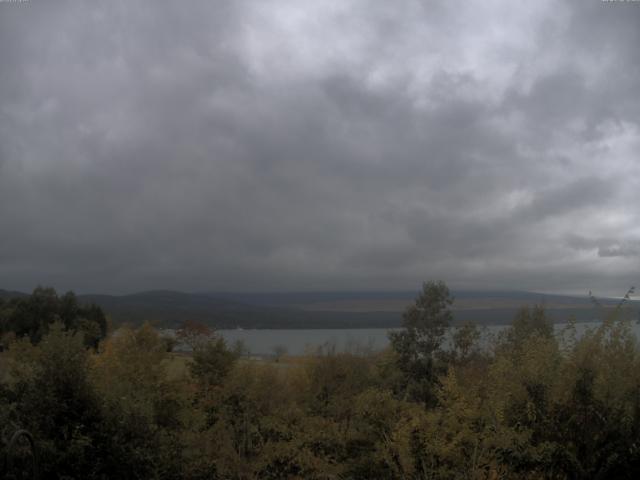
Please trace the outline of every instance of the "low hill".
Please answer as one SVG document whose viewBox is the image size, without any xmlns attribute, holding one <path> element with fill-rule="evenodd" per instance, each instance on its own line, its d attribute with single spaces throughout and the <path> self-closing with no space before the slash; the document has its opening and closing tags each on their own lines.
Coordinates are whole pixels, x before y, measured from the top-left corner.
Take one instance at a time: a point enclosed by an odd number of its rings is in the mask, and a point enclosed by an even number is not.
<svg viewBox="0 0 640 480">
<path fill-rule="evenodd" d="M 0 289 L 0 299 L 7 299 L 19 297 L 25 297 L 29 295 L 27 294 L 22 292 L 12 291 Z"/>
<path fill-rule="evenodd" d="M 389 328 L 401 326 L 402 311 L 415 300 L 417 292 L 404 291 L 394 292 L 301 292 L 279 293 L 188 293 L 166 290 L 157 290 L 125 295 L 109 295 L 95 294 L 78 296 L 81 302 L 98 304 L 118 324 L 124 323 L 137 324 L 148 321 L 158 326 L 175 328 L 185 320 L 198 321 L 220 329 L 238 328 Z M 588 296 L 580 297 L 513 291 L 454 291 L 455 302 L 453 306 L 454 320 L 457 324 L 468 321 L 486 325 L 509 323 L 521 307 L 536 304 L 543 305 L 552 319 L 557 322 L 563 322 L 572 317 L 579 321 L 591 321 L 602 315 L 594 306 Z M 27 295 L 20 292 L 0 290 L 0 299 Z M 616 299 L 603 299 L 599 301 L 607 310 L 612 308 L 620 301 Z M 632 311 L 637 312 L 638 302 L 629 302 Z"/>
</svg>

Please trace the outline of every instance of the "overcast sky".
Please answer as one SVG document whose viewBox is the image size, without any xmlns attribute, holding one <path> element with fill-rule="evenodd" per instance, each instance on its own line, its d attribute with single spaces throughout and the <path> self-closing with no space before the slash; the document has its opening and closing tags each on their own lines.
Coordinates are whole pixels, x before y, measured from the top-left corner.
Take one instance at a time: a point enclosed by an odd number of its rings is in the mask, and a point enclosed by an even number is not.
<svg viewBox="0 0 640 480">
<path fill-rule="evenodd" d="M 443 279 L 456 288 L 499 288 L 622 294 L 640 275 L 640 2 L 562 1 L 281 1 L 111 0 L 84 2 L 31 0 L 18 3 L 0 2 L 0 288 L 30 290 L 39 283 L 80 292 L 122 293 L 163 287 L 191 291 L 416 289 L 424 279 Z"/>
</svg>

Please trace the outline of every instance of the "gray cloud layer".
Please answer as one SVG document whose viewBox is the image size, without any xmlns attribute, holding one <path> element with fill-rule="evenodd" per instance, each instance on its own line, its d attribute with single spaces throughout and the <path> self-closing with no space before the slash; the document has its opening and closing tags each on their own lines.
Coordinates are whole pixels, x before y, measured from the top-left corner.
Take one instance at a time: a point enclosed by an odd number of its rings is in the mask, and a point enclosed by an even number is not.
<svg viewBox="0 0 640 480">
<path fill-rule="evenodd" d="M 631 2 L 569 2 L 403 1 L 399 2 L 329 1 L 134 1 L 85 2 L 33 1 L 0 4 L 0 288 L 31 289 L 37 282 L 80 291 L 123 292 L 142 289 L 229 290 L 415 288 L 423 279 L 442 278 L 460 287 L 622 292 L 637 279 L 640 244 L 638 193 L 640 189 L 640 4 Z"/>
</svg>

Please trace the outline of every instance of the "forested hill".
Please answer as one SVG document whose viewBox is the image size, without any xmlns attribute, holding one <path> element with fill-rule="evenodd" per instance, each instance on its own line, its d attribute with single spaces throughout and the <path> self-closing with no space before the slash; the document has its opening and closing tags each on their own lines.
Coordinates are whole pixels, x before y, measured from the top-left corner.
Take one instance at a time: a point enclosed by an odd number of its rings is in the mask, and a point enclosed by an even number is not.
<svg viewBox="0 0 640 480">
<path fill-rule="evenodd" d="M 400 325 L 402 311 L 415 300 L 416 292 L 405 291 L 399 292 L 301 292 L 279 293 L 187 293 L 175 291 L 150 291 L 126 295 L 78 295 L 79 302 L 98 304 L 116 323 L 140 324 L 149 321 L 159 326 L 174 327 L 187 319 L 205 323 L 217 328 L 354 328 L 396 327 Z M 453 310 L 455 322 L 472 321 L 481 324 L 505 324 L 510 322 L 520 307 L 535 304 L 543 305 L 551 319 L 557 322 L 565 321 L 572 316 L 579 321 L 588 321 L 597 318 L 599 314 L 588 294 L 582 297 L 544 294 L 532 292 L 506 291 L 453 291 L 455 299 Z M 0 290 L 0 298 L 4 298 L 27 295 L 20 292 Z M 614 299 L 599 299 L 604 308 L 612 308 L 620 300 Z M 632 308 L 637 310 L 637 302 L 631 302 Z"/>
<path fill-rule="evenodd" d="M 28 296 L 28 294 L 21 292 L 16 291 L 12 291 L 0 289 L 0 298 L 5 299 L 20 297 L 24 297 Z"/>
</svg>

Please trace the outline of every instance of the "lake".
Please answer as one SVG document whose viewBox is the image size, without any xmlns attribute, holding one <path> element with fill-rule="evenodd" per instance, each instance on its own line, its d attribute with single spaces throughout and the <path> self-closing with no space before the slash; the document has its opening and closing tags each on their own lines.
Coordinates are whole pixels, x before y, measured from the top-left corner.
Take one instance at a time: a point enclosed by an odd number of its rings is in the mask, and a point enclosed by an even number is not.
<svg viewBox="0 0 640 480">
<path fill-rule="evenodd" d="M 273 355 L 275 347 L 284 347 L 287 353 L 293 355 L 300 355 L 314 350 L 323 345 L 335 345 L 337 351 L 365 349 L 378 350 L 384 349 L 389 343 L 388 333 L 396 329 L 371 328 L 373 329 L 245 329 L 217 330 L 231 347 L 236 341 L 242 341 L 252 355 Z M 483 342 L 486 343 L 507 326 L 500 325 L 483 327 Z M 579 335 L 588 328 L 592 328 L 600 324 L 597 322 L 584 322 L 576 324 L 576 330 Z M 634 333 L 640 338 L 640 325 L 634 322 L 632 326 Z M 556 332 L 561 332 L 567 324 L 555 324 Z"/>
</svg>

